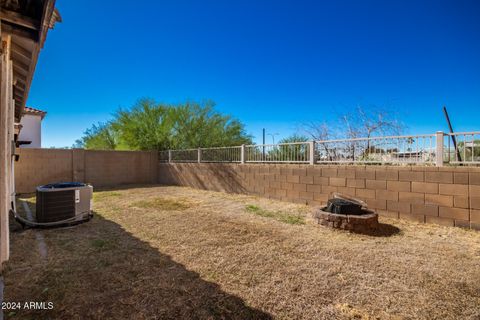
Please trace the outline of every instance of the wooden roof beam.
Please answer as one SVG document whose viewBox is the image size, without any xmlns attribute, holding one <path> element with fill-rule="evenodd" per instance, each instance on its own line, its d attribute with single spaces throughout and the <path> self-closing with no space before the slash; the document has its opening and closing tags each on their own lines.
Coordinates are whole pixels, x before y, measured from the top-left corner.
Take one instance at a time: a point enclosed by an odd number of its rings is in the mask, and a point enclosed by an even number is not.
<svg viewBox="0 0 480 320">
<path fill-rule="evenodd" d="M 8 10 L 1 8 L 3 9 L 0 9 L 1 16 L 1 20 L 3 20 L 11 23 L 17 25 L 30 29 L 36 30 L 36 31 L 40 30 L 40 21 L 31 18 L 20 14 L 16 12 Z"/>
<path fill-rule="evenodd" d="M 28 66 L 24 64 L 17 61 L 13 64 L 13 70 L 14 74 L 18 74 L 17 73 L 23 76 L 27 76 L 29 72 L 29 70 Z"/>
<path fill-rule="evenodd" d="M 20 90 L 24 91 L 26 90 L 26 86 L 25 83 L 21 82 L 18 77 L 14 81 L 15 86 Z"/>
<path fill-rule="evenodd" d="M 20 106 L 23 105 L 23 97 L 18 95 L 18 94 L 15 93 L 14 96 L 15 101 L 19 103 Z"/>
<path fill-rule="evenodd" d="M 1 19 L 1 27 L 2 33 L 9 34 L 25 38 L 30 39 L 36 42 L 38 41 L 39 37 L 39 32 L 35 30 L 16 25 L 8 21 Z"/>
<path fill-rule="evenodd" d="M 29 60 L 31 60 L 32 56 L 32 52 L 14 41 L 12 41 L 11 46 L 12 55 L 13 54 L 15 54 L 22 57 L 23 58 Z"/>
<path fill-rule="evenodd" d="M 16 85 L 19 85 L 23 87 L 26 87 L 27 82 L 26 82 L 27 80 L 25 75 L 19 74 L 14 72 L 13 75 L 13 80 Z"/>
<path fill-rule="evenodd" d="M 19 94 L 19 95 L 23 95 L 25 93 L 25 89 L 15 85 L 13 88 L 15 90 L 13 91 Z"/>
</svg>

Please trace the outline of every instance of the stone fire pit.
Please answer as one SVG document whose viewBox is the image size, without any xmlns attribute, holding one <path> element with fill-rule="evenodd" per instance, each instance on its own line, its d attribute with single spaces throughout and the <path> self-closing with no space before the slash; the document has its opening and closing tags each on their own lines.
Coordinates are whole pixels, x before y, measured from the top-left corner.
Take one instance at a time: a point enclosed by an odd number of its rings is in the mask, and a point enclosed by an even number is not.
<svg viewBox="0 0 480 320">
<path fill-rule="evenodd" d="M 350 214 L 347 212 L 338 213 L 328 212 L 329 207 L 317 207 L 312 214 L 313 219 L 319 224 L 328 227 L 346 230 L 358 233 L 371 233 L 377 230 L 379 225 L 378 220 L 378 214 L 370 210 L 364 209 L 358 209 L 354 214 Z"/>
</svg>

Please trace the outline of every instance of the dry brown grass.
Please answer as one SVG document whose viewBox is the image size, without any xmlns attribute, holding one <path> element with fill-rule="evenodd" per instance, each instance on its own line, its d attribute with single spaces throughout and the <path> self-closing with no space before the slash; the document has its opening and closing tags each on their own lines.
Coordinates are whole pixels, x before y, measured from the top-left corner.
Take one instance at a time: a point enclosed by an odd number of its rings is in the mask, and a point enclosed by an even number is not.
<svg viewBox="0 0 480 320">
<path fill-rule="evenodd" d="M 172 211 L 176 210 L 180 211 L 185 210 L 191 207 L 191 205 L 187 199 L 180 199 L 158 198 L 154 198 L 152 199 L 144 200 L 133 202 L 131 205 L 131 207 L 146 209 L 163 210 L 168 211 Z"/>
<path fill-rule="evenodd" d="M 305 219 L 304 215 L 296 213 L 293 214 L 288 212 L 284 212 L 276 210 L 276 211 L 267 210 L 256 205 L 250 204 L 245 206 L 246 211 L 263 217 L 270 218 L 276 219 L 275 220 L 290 224 L 305 224 Z"/>
<path fill-rule="evenodd" d="M 385 219 L 380 220 L 401 230 L 387 237 L 352 234 L 313 225 L 308 217 L 309 207 L 248 196 L 209 192 L 177 187 L 140 187 L 95 193 L 95 217 L 92 221 L 72 228 L 41 230 L 48 245 L 47 261 L 41 259 L 36 251 L 35 238 L 31 230 L 12 234 L 12 256 L 4 275 L 6 283 L 5 301 L 53 301 L 56 307 L 50 311 L 23 311 L 11 314 L 9 318 L 100 319 L 262 319 L 266 318 L 293 319 L 477 319 L 480 315 L 480 232 Z M 264 216 L 247 211 L 246 206 L 253 206 L 265 211 L 303 217 L 307 224 L 291 224 L 269 215 Z M 170 203 L 186 203 L 181 209 Z M 138 204 L 139 200 L 146 205 L 147 209 Z"/>
</svg>

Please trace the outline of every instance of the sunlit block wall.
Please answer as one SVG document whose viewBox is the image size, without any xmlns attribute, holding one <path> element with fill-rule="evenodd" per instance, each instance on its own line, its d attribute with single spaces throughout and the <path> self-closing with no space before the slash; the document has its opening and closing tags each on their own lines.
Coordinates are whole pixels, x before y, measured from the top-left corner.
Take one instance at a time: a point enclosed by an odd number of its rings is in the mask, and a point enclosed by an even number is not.
<svg viewBox="0 0 480 320">
<path fill-rule="evenodd" d="M 186 186 L 210 190 L 250 194 L 286 201 L 315 205 L 324 205 L 333 192 L 339 192 L 362 199 L 373 209 L 383 216 L 444 225 L 480 229 L 480 168 L 472 167 L 438 167 L 416 166 L 407 167 L 395 166 L 346 166 L 338 165 L 248 164 L 188 163 L 159 163 L 158 180 L 162 184 Z"/>
<path fill-rule="evenodd" d="M 124 184 L 144 184 L 157 183 L 157 152 L 131 151 L 97 151 L 77 149 L 16 149 L 21 158 L 15 165 L 15 184 L 17 193 L 29 193 L 35 191 L 36 186 L 56 182 L 74 181 L 91 183 L 94 187 L 114 186 Z"/>
</svg>

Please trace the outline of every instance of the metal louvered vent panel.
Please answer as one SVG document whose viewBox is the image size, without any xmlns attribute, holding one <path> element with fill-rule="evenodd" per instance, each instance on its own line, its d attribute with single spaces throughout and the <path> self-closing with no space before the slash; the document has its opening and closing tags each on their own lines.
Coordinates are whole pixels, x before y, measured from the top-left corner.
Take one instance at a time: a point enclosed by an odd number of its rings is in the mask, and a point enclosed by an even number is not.
<svg viewBox="0 0 480 320">
<path fill-rule="evenodd" d="M 69 190 L 50 192 L 42 192 L 37 190 L 36 217 L 38 222 L 54 222 L 71 218 L 75 216 L 75 190 Z"/>
</svg>

